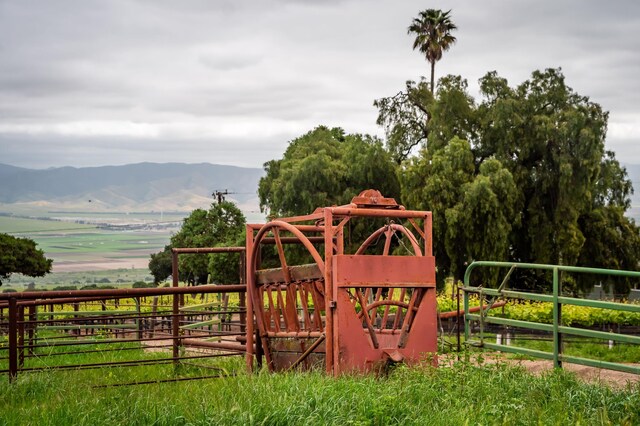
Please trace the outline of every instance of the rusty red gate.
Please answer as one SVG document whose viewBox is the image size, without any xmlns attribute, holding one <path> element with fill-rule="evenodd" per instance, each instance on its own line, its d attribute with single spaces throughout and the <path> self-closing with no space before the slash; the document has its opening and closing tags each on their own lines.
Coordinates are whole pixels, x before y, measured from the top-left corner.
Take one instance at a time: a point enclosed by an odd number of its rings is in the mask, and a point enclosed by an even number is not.
<svg viewBox="0 0 640 426">
<path fill-rule="evenodd" d="M 275 371 L 324 365 L 327 373 L 336 375 L 344 372 L 378 370 L 392 362 L 415 363 L 427 357 L 436 363 L 437 327 L 435 281 L 435 260 L 432 254 L 432 212 L 406 210 L 392 199 L 383 197 L 378 191 L 368 190 L 355 197 L 349 205 L 320 208 L 309 215 L 277 219 L 263 225 L 247 225 L 247 308 L 250 316 L 255 318 L 255 331 L 252 321 L 247 321 L 247 367 L 251 369 L 264 358 L 269 370 Z M 351 254 L 345 252 L 345 229 L 351 222 L 382 221 L 387 221 L 373 233 Z M 289 263 L 287 256 L 292 257 L 292 249 L 284 250 L 287 243 L 302 246 L 306 256 L 302 256 L 299 249 L 293 255 L 312 259 L 312 263 L 299 264 Z M 278 266 L 265 269 L 262 252 L 267 245 L 275 246 Z M 384 243 L 378 254 L 368 254 L 381 239 Z M 405 222 L 405 226 L 394 221 Z"/>
</svg>

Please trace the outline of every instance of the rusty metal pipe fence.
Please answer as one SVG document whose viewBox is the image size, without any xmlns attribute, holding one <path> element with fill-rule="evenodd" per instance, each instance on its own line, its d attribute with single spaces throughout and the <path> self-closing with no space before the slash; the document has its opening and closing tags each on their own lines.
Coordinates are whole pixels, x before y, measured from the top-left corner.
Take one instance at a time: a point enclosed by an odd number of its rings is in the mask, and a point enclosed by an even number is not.
<svg viewBox="0 0 640 426">
<path fill-rule="evenodd" d="M 563 335 L 591 338 L 640 345 L 640 336 L 610 332 L 606 332 L 563 325 L 562 320 L 562 306 L 571 305 L 636 313 L 640 313 L 640 305 L 562 296 L 561 272 L 602 275 L 632 278 L 640 278 L 640 272 L 630 271 L 568 266 L 486 261 L 476 261 L 469 265 L 465 273 L 463 290 L 465 319 L 465 341 L 467 345 L 552 360 L 555 367 L 561 368 L 563 362 L 638 374 L 640 374 L 640 366 L 613 362 L 608 362 L 563 354 Z M 489 324 L 514 327 L 552 333 L 553 339 L 553 351 L 549 352 L 514 346 L 487 342 L 485 338 L 485 326 Z M 489 315 L 489 310 L 498 298 L 546 302 L 553 303 L 553 320 L 551 324 L 536 322 L 510 319 Z M 509 278 L 515 269 L 545 270 L 552 272 L 552 294 L 541 294 L 508 289 Z M 480 267 L 510 268 L 498 289 L 470 285 L 471 272 Z M 482 301 L 486 295 L 490 298 L 487 303 L 475 314 L 469 304 L 470 295 L 478 295 Z M 479 339 L 471 339 L 472 322 L 479 325 Z"/>
<path fill-rule="evenodd" d="M 246 350 L 246 287 L 244 283 L 244 255 L 239 266 L 241 283 L 232 285 L 205 285 L 190 287 L 178 287 L 178 256 L 182 254 L 244 252 L 244 248 L 173 249 L 173 287 L 158 288 L 47 291 L 0 294 L 0 374 L 8 374 L 10 383 L 15 381 L 19 373 L 47 370 L 79 370 L 110 367 L 128 367 L 159 364 L 178 364 L 194 360 L 244 354 Z M 119 359 L 107 362 L 98 362 L 70 360 L 64 355 L 93 354 L 106 354 L 110 352 L 136 353 L 134 359 Z M 188 295 L 199 300 L 185 305 L 184 298 Z"/>
</svg>

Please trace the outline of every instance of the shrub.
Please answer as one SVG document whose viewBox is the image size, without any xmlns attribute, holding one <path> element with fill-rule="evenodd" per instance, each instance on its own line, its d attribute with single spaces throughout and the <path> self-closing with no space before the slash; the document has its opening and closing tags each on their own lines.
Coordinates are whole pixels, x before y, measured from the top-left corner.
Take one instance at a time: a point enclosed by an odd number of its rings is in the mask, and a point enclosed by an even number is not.
<svg viewBox="0 0 640 426">
<path fill-rule="evenodd" d="M 157 286 L 153 283 L 147 283 L 143 281 L 137 281 L 133 283 L 132 288 L 154 288 Z"/>
</svg>

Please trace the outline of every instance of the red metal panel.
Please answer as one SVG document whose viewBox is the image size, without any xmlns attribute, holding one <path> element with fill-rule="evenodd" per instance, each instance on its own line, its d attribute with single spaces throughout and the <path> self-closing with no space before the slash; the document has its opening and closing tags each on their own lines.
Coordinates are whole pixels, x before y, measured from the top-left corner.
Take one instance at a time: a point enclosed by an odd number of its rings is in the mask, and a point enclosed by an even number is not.
<svg viewBox="0 0 640 426">
<path fill-rule="evenodd" d="M 395 256 L 342 255 L 333 256 L 334 281 L 338 287 L 435 287 L 435 257 Z"/>
<path fill-rule="evenodd" d="M 410 364 L 424 361 L 427 356 L 432 356 L 431 361 L 435 366 L 437 363 L 437 314 L 436 293 L 435 289 L 429 289 L 424 296 L 414 319 L 404 348 L 398 351 L 403 354 L 405 362 Z"/>
</svg>

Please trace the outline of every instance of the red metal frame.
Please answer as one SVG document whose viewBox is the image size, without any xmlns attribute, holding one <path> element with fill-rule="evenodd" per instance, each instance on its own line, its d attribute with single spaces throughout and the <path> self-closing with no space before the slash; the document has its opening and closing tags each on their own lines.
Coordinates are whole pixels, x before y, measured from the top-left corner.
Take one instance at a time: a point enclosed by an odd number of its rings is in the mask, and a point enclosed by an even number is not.
<svg viewBox="0 0 640 426">
<path fill-rule="evenodd" d="M 435 262 L 432 252 L 432 212 L 406 210 L 392 199 L 382 197 L 378 191 L 368 190 L 353 199 L 351 205 L 321 208 L 309 215 L 277 219 L 264 225 L 247 224 L 247 307 L 250 318 L 255 318 L 255 330 L 253 321 L 247 321 L 247 368 L 251 370 L 256 360 L 260 366 L 263 356 L 270 371 L 285 370 L 300 366 L 310 368 L 323 363 L 327 373 L 336 375 L 344 372 L 378 370 L 392 361 L 417 362 L 431 354 L 434 363 L 437 346 L 437 327 L 435 283 Z M 388 223 L 368 237 L 354 254 L 345 253 L 344 228 L 351 218 L 388 218 Z M 284 246 L 288 243 L 298 243 L 306 249 L 314 263 L 305 265 L 288 265 Z M 280 268 L 266 269 L 261 268 L 261 247 L 265 244 L 276 244 Z M 390 254 L 391 240 L 402 235 L 413 253 L 409 256 L 398 256 Z M 367 248 L 381 237 L 385 237 L 383 255 L 365 255 Z M 423 241 L 423 247 L 408 227 L 393 223 L 394 219 L 406 220 Z"/>
</svg>

